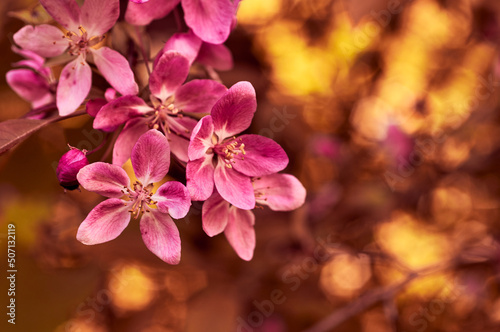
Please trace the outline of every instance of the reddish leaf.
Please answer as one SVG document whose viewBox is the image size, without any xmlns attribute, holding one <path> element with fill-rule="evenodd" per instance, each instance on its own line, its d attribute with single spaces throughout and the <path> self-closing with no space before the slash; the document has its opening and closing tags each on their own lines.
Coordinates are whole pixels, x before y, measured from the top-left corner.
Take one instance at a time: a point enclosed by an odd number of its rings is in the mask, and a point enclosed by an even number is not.
<svg viewBox="0 0 500 332">
<path fill-rule="evenodd" d="M 45 126 L 54 121 L 54 119 L 37 120 L 33 119 L 11 119 L 0 123 L 0 155 L 4 153 L 12 148 L 21 142 L 35 132 Z"/>
</svg>

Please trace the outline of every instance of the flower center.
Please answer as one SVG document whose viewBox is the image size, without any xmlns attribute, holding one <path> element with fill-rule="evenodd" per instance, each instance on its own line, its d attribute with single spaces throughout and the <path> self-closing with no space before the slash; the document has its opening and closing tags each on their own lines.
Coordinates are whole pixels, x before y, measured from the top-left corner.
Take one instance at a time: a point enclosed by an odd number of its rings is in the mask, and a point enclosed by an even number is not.
<svg viewBox="0 0 500 332">
<path fill-rule="evenodd" d="M 180 110 L 175 107 L 173 102 L 174 98 L 173 96 L 169 97 L 166 101 L 162 102 L 151 95 L 151 101 L 154 107 L 154 111 L 148 124 L 151 129 L 155 129 L 160 130 L 165 134 L 170 133 L 172 128 L 169 124 L 169 117 L 178 117 L 182 119 L 183 115 Z"/>
<path fill-rule="evenodd" d="M 151 129 L 155 129 L 160 130 L 165 133 L 170 132 L 167 119 L 168 119 L 168 114 L 165 110 L 165 107 L 162 105 L 155 107 L 155 109 L 150 121 L 149 120 L 148 124 Z"/>
<path fill-rule="evenodd" d="M 144 187 L 141 182 L 137 181 L 133 184 L 132 189 L 125 187 L 123 192 L 128 196 L 129 201 L 132 206 L 129 211 L 136 220 L 142 213 L 146 212 L 150 212 L 147 205 L 151 206 L 156 204 L 157 202 L 152 199 L 153 192 L 152 191 L 154 185 L 151 183 Z"/>
<path fill-rule="evenodd" d="M 232 168 L 232 164 L 234 164 L 236 159 L 243 160 L 246 153 L 245 149 L 245 145 L 240 137 L 237 141 L 236 136 L 231 139 L 216 145 L 214 148 L 215 153 L 221 157 L 225 163 L 225 167 Z"/>
<path fill-rule="evenodd" d="M 79 32 L 67 31 L 66 34 L 62 37 L 67 39 L 69 43 L 68 53 L 73 56 L 74 55 L 83 55 L 85 58 L 88 49 L 96 45 L 102 41 L 105 37 L 104 35 L 100 36 L 96 36 L 89 38 L 87 31 L 81 26 L 79 26 L 78 31 Z"/>
</svg>

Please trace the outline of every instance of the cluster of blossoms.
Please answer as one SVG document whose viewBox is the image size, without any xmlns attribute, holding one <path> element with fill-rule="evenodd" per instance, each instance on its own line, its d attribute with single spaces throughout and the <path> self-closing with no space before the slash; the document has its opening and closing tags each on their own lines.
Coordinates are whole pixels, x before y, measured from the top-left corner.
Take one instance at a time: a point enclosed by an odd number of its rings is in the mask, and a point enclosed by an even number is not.
<svg viewBox="0 0 500 332">
<path fill-rule="evenodd" d="M 16 92 L 32 104 L 35 118 L 48 117 L 50 110 L 57 110 L 59 116 L 67 116 L 84 107 L 88 115 L 94 117 L 93 128 L 112 134 L 112 164 L 103 161 L 89 162 L 86 156 L 93 153 L 72 148 L 61 158 L 56 172 L 61 185 L 69 190 L 81 187 L 108 198 L 92 209 L 78 229 L 77 239 L 84 244 L 93 245 L 113 240 L 125 229 L 131 219 L 139 219 L 142 237 L 148 249 L 168 264 L 178 264 L 181 256 L 181 241 L 179 232 L 173 220 L 185 217 L 189 212 L 192 201 L 204 201 L 202 212 L 203 229 L 209 237 L 223 232 L 236 252 L 242 259 L 251 260 L 255 246 L 254 216 L 252 209 L 264 205 L 275 211 L 290 211 L 303 204 L 307 192 L 295 176 L 279 173 L 288 165 L 288 157 L 280 145 L 266 137 L 241 133 L 249 128 L 257 106 L 255 90 L 249 82 L 239 82 L 228 88 L 213 78 L 192 78 L 191 69 L 195 63 L 205 68 L 207 72 L 230 69 L 232 62 L 231 54 L 224 44 L 236 22 L 237 0 L 131 0 L 123 16 L 129 26 L 145 26 L 183 7 L 185 31 L 174 33 L 151 61 L 144 55 L 144 61 L 150 75 L 146 86 L 136 84 L 134 67 L 124 55 L 110 47 L 106 37 L 120 16 L 120 0 L 85 0 L 80 8 L 75 0 L 39 0 L 58 25 L 26 25 L 14 35 L 14 51 L 24 57 L 7 76 L 7 81 Z M 185 168 L 186 184 L 176 181 L 166 181 L 156 189 L 155 184 L 163 181 L 170 169 L 171 153 L 181 167 Z M 89 99 L 94 74 L 102 76 L 109 85 L 102 90 L 102 97 Z M 57 79 L 49 63 L 55 58 L 64 65 Z M 132 183 L 123 165 L 130 159 L 137 180 Z"/>
</svg>

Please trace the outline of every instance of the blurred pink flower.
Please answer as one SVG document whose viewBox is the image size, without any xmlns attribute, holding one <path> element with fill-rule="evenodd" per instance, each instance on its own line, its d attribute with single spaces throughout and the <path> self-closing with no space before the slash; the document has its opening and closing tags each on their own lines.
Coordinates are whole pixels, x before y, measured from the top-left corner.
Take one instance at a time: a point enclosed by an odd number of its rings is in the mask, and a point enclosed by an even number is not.
<svg viewBox="0 0 500 332">
<path fill-rule="evenodd" d="M 383 146 L 384 146 L 387 152 L 392 163 L 396 164 L 399 158 L 407 159 L 409 155 L 412 151 L 414 147 L 413 139 L 403 131 L 402 131 L 400 127 L 396 125 L 389 125 L 387 128 L 386 137 L 383 142 Z"/>
<path fill-rule="evenodd" d="M 332 137 L 325 135 L 315 135 L 311 140 L 310 144 L 310 148 L 316 155 L 324 157 L 331 159 L 335 159 L 340 156 L 341 147 L 340 143 Z"/>
<path fill-rule="evenodd" d="M 55 102 L 55 95 L 56 83 L 54 78 L 50 69 L 44 65 L 46 59 L 29 50 L 23 50 L 13 46 L 12 50 L 26 59 L 14 63 L 14 66 L 23 68 L 10 70 L 6 75 L 6 80 L 10 87 L 20 96 L 31 103 L 33 109 L 41 108 Z M 42 117 L 46 114 L 39 114 L 39 116 L 29 118 L 35 118 Z"/>
<path fill-rule="evenodd" d="M 155 194 L 152 190 L 154 183 L 160 181 L 167 174 L 170 163 L 170 154 L 168 142 L 164 135 L 156 130 L 150 130 L 139 138 L 133 149 L 131 158 L 134 171 L 138 180 L 131 187 L 129 176 L 121 167 L 101 162 L 91 164 L 81 169 L 77 176 L 79 183 L 87 190 L 98 193 L 109 198 L 98 205 L 93 209 L 79 227 L 76 239 L 85 244 L 90 245 L 98 244 L 112 240 L 119 236 L 129 223 L 132 216 L 137 219 L 141 214 L 140 226 L 142 237 L 148 249 L 164 261 L 171 264 L 179 264 L 181 253 L 181 245 L 179 232 L 171 217 L 176 218 L 182 218 L 188 213 L 191 203 L 186 187 L 177 181 L 169 181 L 160 186 Z"/>
<path fill-rule="evenodd" d="M 104 34 L 113 27 L 119 16 L 119 0 L 86 0 L 81 9 L 75 0 L 40 0 L 41 4 L 54 19 L 63 27 L 65 32 L 54 26 L 45 24 L 34 26 L 28 25 L 19 30 L 14 36 L 14 41 L 24 49 L 31 51 L 43 57 L 52 57 L 60 55 L 67 51 L 73 59 L 62 69 L 57 90 L 57 105 L 60 115 L 67 115 L 75 111 L 88 95 L 91 87 L 91 69 L 87 62 L 87 55 L 91 54 L 98 69 L 110 84 L 119 92 L 124 95 L 138 93 L 138 88 L 128 62 L 120 53 L 107 47 L 94 48 L 105 38 Z"/>
</svg>

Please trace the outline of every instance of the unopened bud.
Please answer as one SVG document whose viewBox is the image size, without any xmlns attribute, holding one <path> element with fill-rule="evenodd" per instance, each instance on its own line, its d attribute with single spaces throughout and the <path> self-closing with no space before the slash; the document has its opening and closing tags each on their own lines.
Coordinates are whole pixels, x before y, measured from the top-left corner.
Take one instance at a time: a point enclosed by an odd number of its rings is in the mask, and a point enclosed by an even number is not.
<svg viewBox="0 0 500 332">
<path fill-rule="evenodd" d="M 89 164 L 89 163 L 86 157 L 86 150 L 82 151 L 74 147 L 70 147 L 70 150 L 62 156 L 57 167 L 56 172 L 60 185 L 66 189 L 71 190 L 77 189 L 79 185 L 77 178 L 77 175 L 80 169 Z"/>
</svg>

